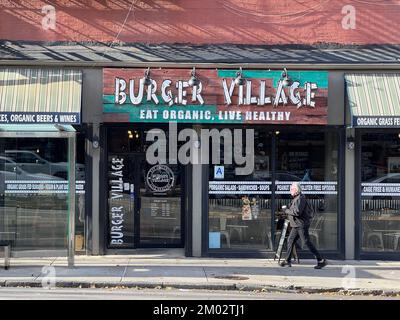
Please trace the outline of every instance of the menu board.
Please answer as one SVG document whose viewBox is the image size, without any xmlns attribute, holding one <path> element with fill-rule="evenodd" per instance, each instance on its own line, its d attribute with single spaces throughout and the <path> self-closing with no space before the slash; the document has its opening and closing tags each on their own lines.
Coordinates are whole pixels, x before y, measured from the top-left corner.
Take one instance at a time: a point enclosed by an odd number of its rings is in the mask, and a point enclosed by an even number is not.
<svg viewBox="0 0 400 320">
<path fill-rule="evenodd" d="M 150 198 L 150 213 L 151 217 L 161 217 L 165 218 L 171 216 L 171 208 L 170 204 L 167 199 L 154 198 Z"/>
</svg>

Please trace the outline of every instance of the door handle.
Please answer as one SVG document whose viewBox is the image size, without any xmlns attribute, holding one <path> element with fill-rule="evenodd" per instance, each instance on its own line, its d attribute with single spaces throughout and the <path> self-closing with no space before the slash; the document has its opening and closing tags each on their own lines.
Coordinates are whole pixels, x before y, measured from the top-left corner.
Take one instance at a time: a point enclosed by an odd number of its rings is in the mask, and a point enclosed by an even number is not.
<svg viewBox="0 0 400 320">
<path fill-rule="evenodd" d="M 130 196 L 133 202 L 134 201 L 135 203 L 135 199 L 137 204 L 137 209 L 140 210 L 141 204 L 140 197 L 136 197 L 135 186 L 132 182 L 130 185 Z"/>
<path fill-rule="evenodd" d="M 135 198 L 135 195 L 134 184 L 129 184 L 129 190 L 130 198 L 133 199 Z"/>
</svg>

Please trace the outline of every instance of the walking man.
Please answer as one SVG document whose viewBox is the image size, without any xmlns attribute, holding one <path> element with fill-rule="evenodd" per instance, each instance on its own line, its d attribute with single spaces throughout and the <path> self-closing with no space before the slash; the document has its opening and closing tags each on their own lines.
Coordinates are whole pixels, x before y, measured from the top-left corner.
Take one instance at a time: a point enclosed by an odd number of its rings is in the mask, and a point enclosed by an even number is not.
<svg viewBox="0 0 400 320">
<path fill-rule="evenodd" d="M 294 182 L 290 188 L 290 192 L 293 199 L 288 209 L 285 209 L 285 214 L 287 214 L 290 224 L 292 228 L 287 241 L 287 255 L 285 260 L 280 263 L 280 266 L 291 266 L 291 260 L 294 246 L 300 237 L 303 246 L 306 245 L 313 254 L 317 260 L 317 265 L 313 268 L 320 269 L 327 265 L 326 259 L 323 259 L 320 254 L 310 240 L 309 229 L 313 211 L 305 196 L 302 192 L 300 183 Z"/>
</svg>

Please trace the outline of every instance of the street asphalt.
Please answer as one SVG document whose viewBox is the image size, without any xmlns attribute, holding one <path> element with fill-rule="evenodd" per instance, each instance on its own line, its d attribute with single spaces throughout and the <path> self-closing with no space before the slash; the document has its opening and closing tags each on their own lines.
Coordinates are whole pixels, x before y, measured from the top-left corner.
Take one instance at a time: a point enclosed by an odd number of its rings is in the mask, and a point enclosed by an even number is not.
<svg viewBox="0 0 400 320">
<path fill-rule="evenodd" d="M 347 295 L 320 293 L 313 294 L 301 293 L 296 293 L 249 291 L 197 290 L 199 289 L 175 289 L 171 288 L 159 289 L 137 289 L 94 288 L 90 289 L 76 288 L 56 288 L 52 289 L 36 288 L 0 288 L 0 300 L 148 300 L 152 301 L 161 300 L 193 300 L 197 301 L 204 300 L 208 301 L 217 300 L 233 301 L 246 300 L 400 300 L 400 297 L 391 297 L 356 295 Z"/>
</svg>

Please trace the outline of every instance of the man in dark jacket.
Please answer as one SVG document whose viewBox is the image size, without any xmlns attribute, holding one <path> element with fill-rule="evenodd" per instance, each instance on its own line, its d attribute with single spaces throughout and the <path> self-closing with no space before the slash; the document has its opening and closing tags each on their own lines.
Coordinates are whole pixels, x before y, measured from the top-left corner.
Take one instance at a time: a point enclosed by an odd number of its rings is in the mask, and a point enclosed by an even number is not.
<svg viewBox="0 0 400 320">
<path fill-rule="evenodd" d="M 299 238 L 300 238 L 304 247 L 304 243 L 317 259 L 317 265 L 313 268 L 320 269 L 327 265 L 326 259 L 323 259 L 315 247 L 310 240 L 309 232 L 309 228 L 312 216 L 310 215 L 310 211 L 307 207 L 309 205 L 305 196 L 301 191 L 300 183 L 296 182 L 291 185 L 290 190 L 291 195 L 293 198 L 289 208 L 284 211 L 287 215 L 292 228 L 287 241 L 287 255 L 285 260 L 279 264 L 282 266 L 291 266 L 291 259 L 294 246 Z"/>
</svg>

